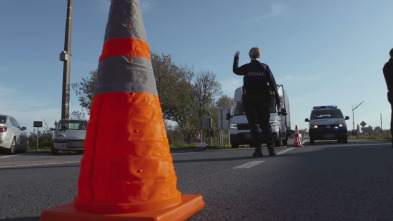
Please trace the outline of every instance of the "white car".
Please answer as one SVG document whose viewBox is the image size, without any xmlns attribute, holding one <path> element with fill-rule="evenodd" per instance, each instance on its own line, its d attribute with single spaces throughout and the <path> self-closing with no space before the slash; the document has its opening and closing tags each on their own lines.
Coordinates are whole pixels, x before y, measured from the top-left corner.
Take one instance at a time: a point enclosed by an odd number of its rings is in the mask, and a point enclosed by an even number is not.
<svg viewBox="0 0 393 221">
<path fill-rule="evenodd" d="M 28 150 L 28 136 L 26 132 L 26 127 L 21 127 L 15 118 L 12 117 L 7 115 L 0 115 L 0 148 L 4 149 L 8 149 L 9 154 L 14 154 L 17 150 L 21 150 L 25 152 Z"/>
<path fill-rule="evenodd" d="M 310 144 L 314 144 L 315 140 L 336 140 L 340 143 L 348 143 L 348 137 L 347 126 L 344 120 L 348 120 L 349 118 L 348 116 L 344 117 L 340 109 L 338 109 L 336 105 L 328 105 L 324 106 L 314 106 L 311 112 L 310 119 L 306 118 L 304 122 L 309 122 L 309 128 Z"/>
<path fill-rule="evenodd" d="M 55 123 L 56 127 L 52 130 L 54 131 L 52 139 L 53 143 L 52 148 L 52 154 L 57 154 L 59 150 L 66 151 L 84 151 L 84 143 L 86 135 L 87 120 L 68 120 L 62 119 L 59 123 Z"/>
</svg>

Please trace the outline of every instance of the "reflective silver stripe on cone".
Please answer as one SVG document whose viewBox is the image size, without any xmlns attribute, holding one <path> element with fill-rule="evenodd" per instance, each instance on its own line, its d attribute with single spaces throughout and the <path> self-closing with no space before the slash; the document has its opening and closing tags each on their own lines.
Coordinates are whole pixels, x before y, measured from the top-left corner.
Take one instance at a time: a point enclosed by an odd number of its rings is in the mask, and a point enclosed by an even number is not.
<svg viewBox="0 0 393 221">
<path fill-rule="evenodd" d="M 142 15 L 140 9 L 140 5 L 139 1 L 125 0 L 112 0 L 111 8 L 110 9 L 108 22 L 106 28 L 105 37 L 104 42 L 116 38 L 133 38 L 141 40 L 146 41 L 146 37 L 145 30 L 142 20 Z"/>
<path fill-rule="evenodd" d="M 158 95 L 156 84 L 152 68 L 151 61 L 145 58 L 134 57 L 118 56 L 113 57 L 109 57 L 105 59 L 100 62 L 97 74 L 96 85 L 94 93 L 94 96 L 104 93 L 119 92 L 135 92 L 148 93 Z M 133 61 L 131 62 L 129 61 L 130 57 Z"/>
</svg>

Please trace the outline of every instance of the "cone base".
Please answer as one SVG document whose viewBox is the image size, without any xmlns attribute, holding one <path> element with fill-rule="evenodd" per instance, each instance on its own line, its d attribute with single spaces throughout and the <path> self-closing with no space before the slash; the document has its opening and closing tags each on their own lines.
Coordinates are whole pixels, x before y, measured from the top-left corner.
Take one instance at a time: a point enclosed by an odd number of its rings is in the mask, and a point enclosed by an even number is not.
<svg viewBox="0 0 393 221">
<path fill-rule="evenodd" d="M 294 143 L 293 146 L 296 147 L 301 147 L 301 143 L 299 141 L 298 143 Z"/>
<path fill-rule="evenodd" d="M 203 208 L 205 204 L 201 195 L 182 195 L 182 201 L 177 205 L 169 208 L 150 211 L 130 213 L 116 214 L 97 214 L 87 213 L 81 212 L 75 209 L 73 203 L 57 207 L 52 208 L 42 211 L 40 221 L 67 221 L 71 220 L 76 221 L 94 221 L 98 220 L 113 221 L 138 220 L 144 221 L 145 220 L 184 220 L 190 217 L 197 212 Z"/>
</svg>

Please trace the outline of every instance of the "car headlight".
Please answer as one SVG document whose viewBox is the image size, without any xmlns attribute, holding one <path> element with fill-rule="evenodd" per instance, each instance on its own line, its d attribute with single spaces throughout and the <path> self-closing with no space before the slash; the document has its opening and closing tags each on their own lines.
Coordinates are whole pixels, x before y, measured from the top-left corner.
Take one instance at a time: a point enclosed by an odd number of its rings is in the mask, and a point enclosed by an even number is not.
<svg viewBox="0 0 393 221">
<path fill-rule="evenodd" d="M 346 124 L 345 123 L 341 123 L 336 126 L 334 127 L 337 129 L 341 128 L 345 129 L 346 128 Z"/>
<path fill-rule="evenodd" d="M 56 137 L 58 138 L 54 140 L 57 142 L 66 142 L 66 139 L 64 135 L 60 135 Z"/>
<path fill-rule="evenodd" d="M 230 124 L 230 128 L 233 129 L 237 129 L 237 124 Z"/>
<path fill-rule="evenodd" d="M 317 129 L 318 127 L 318 125 L 314 125 L 313 128 Z"/>
</svg>

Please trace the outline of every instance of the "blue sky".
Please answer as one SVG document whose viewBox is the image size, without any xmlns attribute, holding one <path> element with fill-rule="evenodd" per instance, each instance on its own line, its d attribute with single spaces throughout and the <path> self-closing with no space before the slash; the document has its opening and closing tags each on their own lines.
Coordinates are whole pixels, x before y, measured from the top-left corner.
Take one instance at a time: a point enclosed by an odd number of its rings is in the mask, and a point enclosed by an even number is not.
<svg viewBox="0 0 393 221">
<path fill-rule="evenodd" d="M 284 85 L 290 98 L 292 125 L 301 128 L 309 127 L 303 120 L 308 117 L 313 106 L 335 104 L 351 119 L 347 122 L 348 128 L 352 130 L 352 106 L 364 102 L 355 112 L 355 124 L 363 121 L 374 127 L 380 125 L 380 112 L 383 116 L 383 128 L 388 128 L 390 120 L 390 106 L 386 98 L 387 91 L 382 72 L 382 68 L 389 58 L 388 52 L 393 46 L 393 0 L 366 1 L 350 0 L 341 1 L 305 0 L 292 1 L 286 0 L 247 0 L 243 1 L 227 0 L 170 0 L 141 0 L 145 29 L 151 50 L 158 53 L 171 54 L 176 64 L 193 66 L 195 72 L 212 71 L 220 82 L 224 93 L 232 97 L 235 89 L 242 85 L 242 78 L 232 73 L 233 52 L 240 50 L 240 64 L 249 63 L 248 52 L 252 46 L 259 46 L 262 51 L 261 61 L 269 65 L 278 83 Z M 22 0 L 14 1 L 0 0 L 0 113 L 14 116 L 20 124 L 27 127 L 29 131 L 33 131 L 33 121 L 45 121 L 51 128 L 55 120 L 60 120 L 61 110 L 61 95 L 63 64 L 59 59 L 59 54 L 63 49 L 67 0 Z M 79 81 L 98 67 L 98 61 L 102 48 L 110 1 L 106 0 L 75 0 L 73 11 L 71 82 Z M 78 100 L 72 90 L 70 112 L 80 109 Z"/>
</svg>

